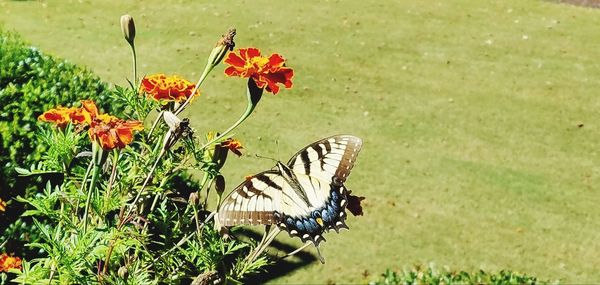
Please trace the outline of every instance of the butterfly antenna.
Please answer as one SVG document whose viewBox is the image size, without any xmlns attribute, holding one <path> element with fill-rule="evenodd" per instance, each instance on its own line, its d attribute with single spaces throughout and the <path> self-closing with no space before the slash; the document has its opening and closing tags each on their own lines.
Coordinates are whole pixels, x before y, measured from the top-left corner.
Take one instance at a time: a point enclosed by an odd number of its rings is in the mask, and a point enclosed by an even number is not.
<svg viewBox="0 0 600 285">
<path fill-rule="evenodd" d="M 280 154 L 280 150 L 279 141 L 277 138 L 275 141 L 277 152 L 277 157 L 281 157 Z"/>
<path fill-rule="evenodd" d="M 254 155 L 258 158 L 259 158 L 271 160 L 275 162 L 279 162 L 279 161 L 273 158 L 269 157 L 262 156 L 257 154 Z"/>
</svg>

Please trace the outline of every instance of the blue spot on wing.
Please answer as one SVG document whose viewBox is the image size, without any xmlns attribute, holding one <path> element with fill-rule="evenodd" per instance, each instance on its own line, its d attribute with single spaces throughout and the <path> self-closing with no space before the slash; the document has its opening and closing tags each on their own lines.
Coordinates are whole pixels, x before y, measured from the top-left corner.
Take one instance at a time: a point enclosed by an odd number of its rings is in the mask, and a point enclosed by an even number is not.
<svg viewBox="0 0 600 285">
<path fill-rule="evenodd" d="M 323 209 L 321 212 L 321 214 L 323 221 L 325 224 L 329 224 L 332 220 L 332 214 L 331 216 L 327 209 Z"/>
<path fill-rule="evenodd" d="M 297 231 L 302 232 L 304 232 L 306 229 L 303 223 L 301 222 L 303 221 L 297 220 L 295 223 L 297 230 Z"/>
<path fill-rule="evenodd" d="M 345 198 L 346 200 L 347 190 L 342 186 L 341 187 L 332 185 L 330 190 L 328 199 L 321 208 L 315 209 L 305 216 L 289 216 L 284 213 L 280 220 L 281 225 L 292 236 L 297 236 L 301 238 L 303 242 L 312 241 L 317 247 L 319 243 L 325 239 L 321 235 L 327 231 L 334 229 L 337 231 L 341 228 L 346 228 L 344 221 L 347 217 L 341 212 L 345 210 L 345 206 L 340 205 Z M 322 221 L 322 225 L 316 222 L 319 217 Z M 297 232 L 292 235 L 291 231 Z"/>
</svg>

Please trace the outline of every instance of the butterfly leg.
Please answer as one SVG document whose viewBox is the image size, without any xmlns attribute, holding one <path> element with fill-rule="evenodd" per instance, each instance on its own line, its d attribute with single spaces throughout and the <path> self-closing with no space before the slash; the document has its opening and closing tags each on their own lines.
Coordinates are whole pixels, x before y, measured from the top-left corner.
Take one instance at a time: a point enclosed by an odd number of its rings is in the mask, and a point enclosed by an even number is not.
<svg viewBox="0 0 600 285">
<path fill-rule="evenodd" d="M 292 256 L 301 251 L 312 244 L 311 242 L 306 242 L 303 246 L 287 254 L 280 258 L 281 259 L 283 259 Z"/>
<path fill-rule="evenodd" d="M 315 245 L 315 247 L 317 251 L 318 256 L 321 263 L 324 264 L 325 262 L 324 257 L 321 255 L 319 247 Z"/>
<path fill-rule="evenodd" d="M 274 227 L 269 230 L 269 226 L 267 226 L 265 230 L 265 232 L 269 231 L 268 232 L 265 236 L 266 236 L 258 245 L 251 254 L 247 257 L 248 261 L 252 261 L 258 257 L 275 238 L 281 231 L 278 227 Z"/>
</svg>

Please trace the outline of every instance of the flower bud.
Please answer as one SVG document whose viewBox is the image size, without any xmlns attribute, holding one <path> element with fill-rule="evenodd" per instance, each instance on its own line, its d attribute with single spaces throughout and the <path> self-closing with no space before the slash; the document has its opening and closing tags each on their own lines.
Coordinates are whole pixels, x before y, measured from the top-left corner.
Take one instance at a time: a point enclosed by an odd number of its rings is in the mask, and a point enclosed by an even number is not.
<svg viewBox="0 0 600 285">
<path fill-rule="evenodd" d="M 197 192 L 193 192 L 189 194 L 188 203 L 192 205 L 198 205 L 199 197 Z"/>
<path fill-rule="evenodd" d="M 227 53 L 228 51 L 233 50 L 235 45 L 234 40 L 236 33 L 236 29 L 230 29 L 227 34 L 223 35 L 221 39 L 217 43 L 215 47 L 212 51 L 210 55 L 208 60 L 211 65 L 214 66 L 218 65 Z"/>
<path fill-rule="evenodd" d="M 135 30 L 135 26 L 134 21 L 132 16 L 128 15 L 123 15 L 120 20 L 121 28 L 124 36 L 128 43 L 132 46 L 134 45 L 134 40 L 136 31 Z"/>
<path fill-rule="evenodd" d="M 219 196 L 221 196 L 225 190 L 225 180 L 223 176 L 222 175 L 218 175 L 215 179 L 215 189 Z"/>
<path fill-rule="evenodd" d="M 128 269 L 124 266 L 120 266 L 117 272 L 118 276 L 124 280 L 126 280 L 127 279 L 129 274 Z"/>
</svg>

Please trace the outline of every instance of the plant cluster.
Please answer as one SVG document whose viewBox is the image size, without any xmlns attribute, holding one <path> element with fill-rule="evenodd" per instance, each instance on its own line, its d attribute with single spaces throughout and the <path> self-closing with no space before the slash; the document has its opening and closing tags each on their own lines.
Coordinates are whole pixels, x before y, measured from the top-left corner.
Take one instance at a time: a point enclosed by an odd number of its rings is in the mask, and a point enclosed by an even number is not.
<svg viewBox="0 0 600 285">
<path fill-rule="evenodd" d="M 131 48 L 133 76 L 128 88 L 116 87 L 107 98 L 87 99 L 65 106 L 52 106 L 37 117 L 43 126 L 36 134 L 46 147 L 42 161 L 17 170 L 22 177 L 55 177 L 45 180 L 45 187 L 33 195 L 15 198 L 29 208 L 22 215 L 32 219 L 38 239 L 29 242 L 27 246 L 38 251 L 38 258 L 20 260 L 5 271 L 15 275 L 13 281 L 24 284 L 186 284 L 204 284 L 227 281 L 239 283 L 249 274 L 256 272 L 269 263 L 269 257 L 252 242 L 222 238 L 218 228 L 213 227 L 213 213 L 207 209 L 209 192 L 220 197 L 224 191 L 224 178 L 220 173 L 230 152 L 241 156 L 242 143 L 228 135 L 250 116 L 266 91 L 274 94 L 280 91 L 280 87 L 291 88 L 293 73 L 281 55 L 262 56 L 257 48 L 246 48 L 233 52 L 235 30 L 231 30 L 222 37 L 209 55 L 205 69 L 196 84 L 179 77 L 161 74 L 153 75 L 138 80 L 135 46 L 135 26 L 130 16 L 122 16 L 121 23 L 124 35 Z M 192 102 L 201 100 L 200 87 L 212 70 L 222 62 L 228 64 L 225 75 L 248 78 L 246 92 L 247 107 L 238 120 L 222 132 L 209 131 L 200 136 L 180 114 Z M 185 170 L 198 172 L 202 178 L 195 187 L 179 187 L 177 180 Z M 124 107 L 118 111 L 103 112 L 99 107 L 100 102 L 107 104 L 118 102 Z M 0 273 L 1 280 L 7 280 L 8 273 Z"/>
<path fill-rule="evenodd" d="M 45 131 L 43 126 L 37 123 L 37 115 L 56 105 L 69 105 L 82 99 L 96 99 L 100 108 L 111 112 L 122 109 L 123 101 L 109 101 L 110 89 L 90 71 L 65 61 L 44 54 L 37 49 L 26 45 L 19 37 L 14 34 L 0 31 L 0 99 L 3 103 L 0 107 L 0 228 L 4 230 L 0 234 L 0 250 L 11 252 L 21 256 L 30 255 L 34 256 L 38 252 L 23 247 L 23 242 L 34 241 L 38 238 L 31 219 L 21 217 L 26 205 L 14 202 L 13 198 L 18 196 L 29 197 L 35 194 L 35 189 L 43 185 L 43 180 L 58 179 L 56 175 L 49 173 L 34 177 L 16 177 L 15 167 L 25 165 L 38 165 L 44 154 L 49 151 L 48 144 L 39 133 Z"/>
<path fill-rule="evenodd" d="M 371 285 L 387 285 L 410 284 L 494 284 L 498 285 L 503 284 L 558 284 L 558 281 L 539 280 L 536 277 L 507 270 L 502 270 L 498 272 L 488 272 L 481 270 L 473 272 L 457 271 L 451 271 L 447 269 L 439 269 L 432 265 L 426 266 L 417 265 L 411 268 L 400 271 L 395 271 L 388 269 L 382 274 L 378 280 L 370 282 Z"/>
<path fill-rule="evenodd" d="M 15 186 L 14 167 L 25 164 L 32 164 L 40 160 L 42 155 L 46 151 L 46 146 L 38 141 L 37 134 L 40 128 L 36 121 L 36 115 L 58 104 L 70 104 L 81 99 L 95 99 L 102 103 L 101 107 L 110 111 L 119 109 L 119 102 L 112 102 L 108 100 L 109 93 L 108 86 L 91 72 L 68 62 L 60 60 L 42 53 L 36 48 L 27 46 L 14 34 L 0 32 L 0 99 L 3 103 L 0 107 L 0 163 L 2 171 L 0 175 L 0 188 L 6 191 Z"/>
</svg>

